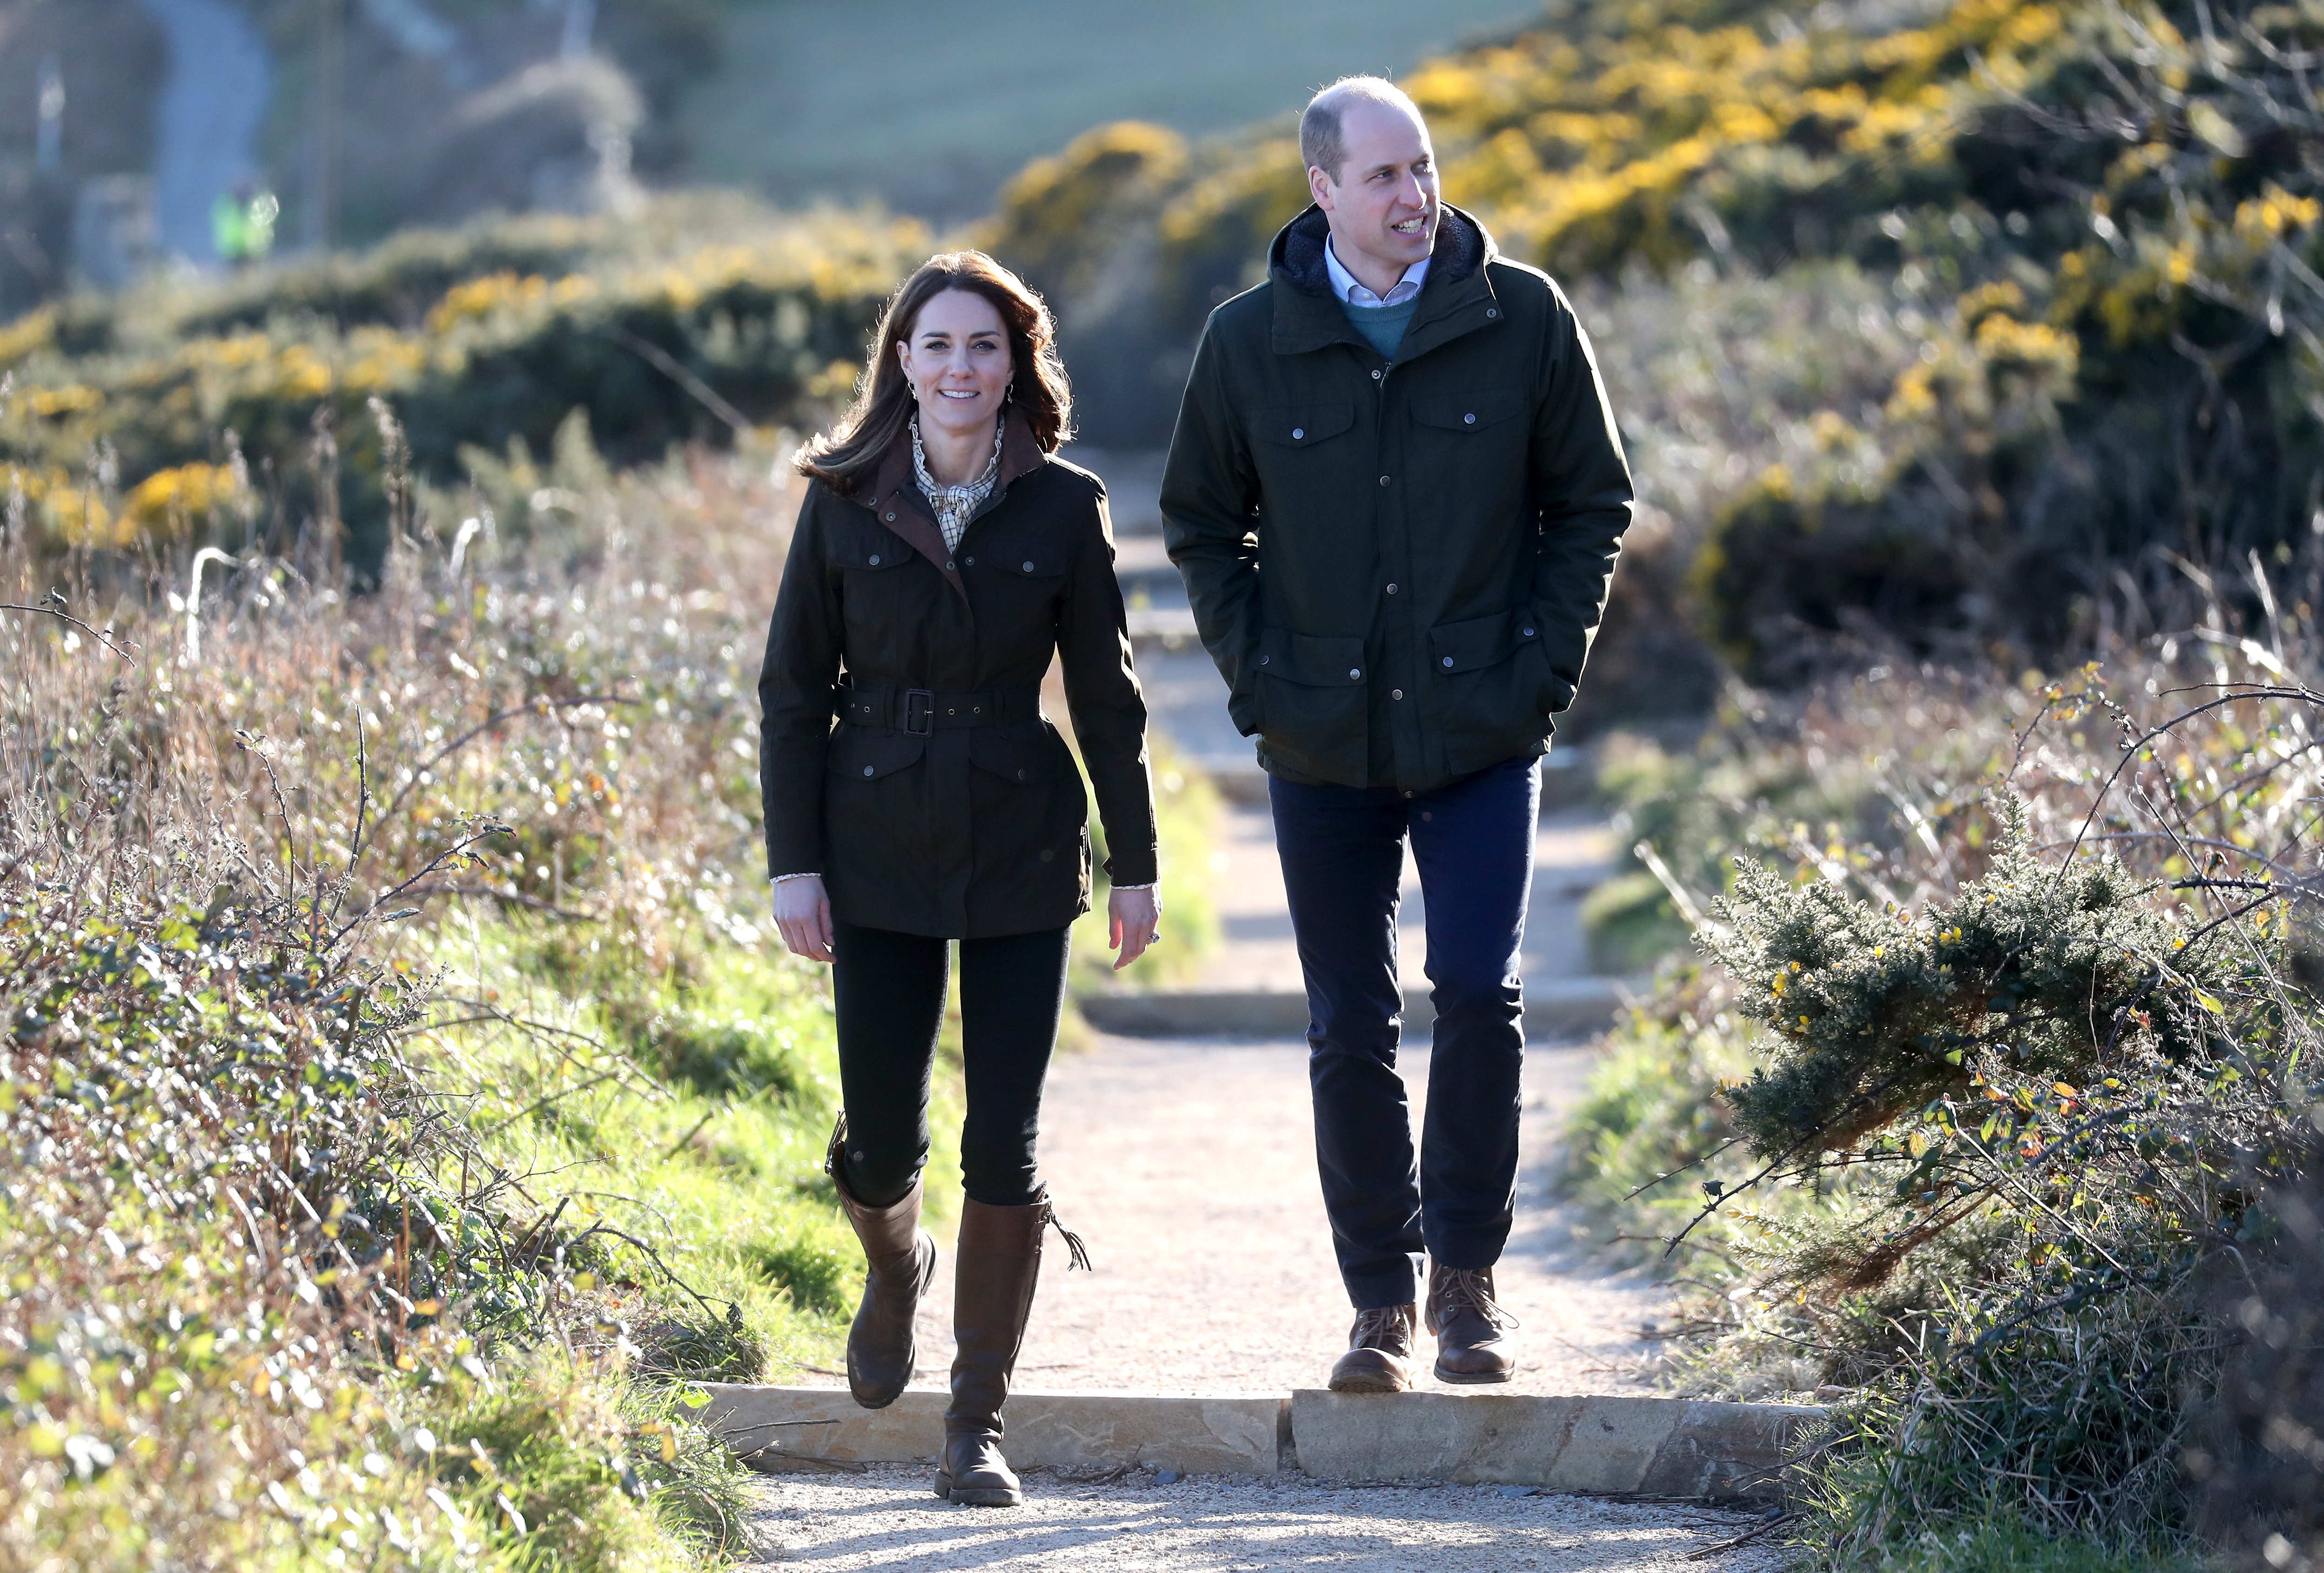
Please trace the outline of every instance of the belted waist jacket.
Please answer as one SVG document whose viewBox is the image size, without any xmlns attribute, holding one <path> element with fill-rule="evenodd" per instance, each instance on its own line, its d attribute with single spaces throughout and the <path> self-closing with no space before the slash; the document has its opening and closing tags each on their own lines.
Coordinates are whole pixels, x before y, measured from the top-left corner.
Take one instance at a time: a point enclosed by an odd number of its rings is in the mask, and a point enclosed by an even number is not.
<svg viewBox="0 0 2324 1573">
<path fill-rule="evenodd" d="M 1065 927 L 1092 904 L 1088 800 L 1070 748 L 1039 709 L 1039 685 L 1054 658 L 1060 662 L 1071 719 L 1106 832 L 1111 878 L 1128 885 L 1157 879 L 1156 829 L 1145 740 L 1147 712 L 1133 667 L 1102 483 L 1093 474 L 1043 453 L 1021 418 L 1009 417 L 998 486 L 951 549 L 913 475 L 908 436 L 854 496 L 811 482 L 784 569 L 761 679 L 762 791 L 770 875 L 821 873 L 836 918 L 853 924 L 924 935 L 976 938 Z"/>
<path fill-rule="evenodd" d="M 1324 266 L 1325 215 L 1311 207 L 1275 237 L 1268 280 L 1213 312 L 1197 351 L 1169 456 L 1161 501 L 1167 550 L 1183 575 L 1200 632 L 1231 691 L 1230 713 L 1269 771 L 1296 781 L 1424 791 L 1500 761 L 1541 755 L 1579 683 L 1633 507 L 1632 482 L 1588 338 L 1559 288 L 1542 271 L 1501 259 L 1481 224 L 1444 206 L 1425 283 L 1391 363 L 1350 324 Z"/>
</svg>

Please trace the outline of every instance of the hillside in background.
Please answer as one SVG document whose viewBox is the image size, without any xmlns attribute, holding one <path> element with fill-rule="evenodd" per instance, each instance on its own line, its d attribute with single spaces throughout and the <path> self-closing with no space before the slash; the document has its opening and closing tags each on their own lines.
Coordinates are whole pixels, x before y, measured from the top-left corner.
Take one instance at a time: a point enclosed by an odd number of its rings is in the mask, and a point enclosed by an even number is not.
<svg viewBox="0 0 2324 1573">
<path fill-rule="evenodd" d="M 1692 579 L 1699 623 L 1749 676 L 1796 680 L 1849 644 L 1954 657 L 2006 649 L 2034 658 L 2153 623 L 2197 571 L 2227 575 L 2229 597 L 2258 604 L 2252 564 L 2280 566 L 2308 536 L 2319 497 L 2319 106 L 2307 81 L 2319 22 L 2285 5 L 1960 3 L 1914 7 L 1828 5 L 1803 17 L 1773 5 L 1645 1 L 1560 7 L 1544 29 L 1425 63 L 1405 78 L 1434 125 L 1451 199 L 1476 209 L 1510 254 L 1554 271 L 1595 330 L 1647 501 L 1668 520 L 1667 570 Z M 983 236 L 1054 294 L 1103 441 L 1161 441 L 1194 334 L 1210 307 L 1258 277 L 1267 237 L 1305 202 L 1296 152 L 1281 125 L 1193 147 L 1159 127 L 1120 124 L 1093 132 L 1013 182 Z"/>
<path fill-rule="evenodd" d="M 1437 0 L 1422 6 L 1386 0 L 1275 0 L 1264 5 L 1204 0 L 1158 6 L 1134 0 L 1019 0 L 976 8 L 881 6 L 844 0 L 740 0 L 731 6 L 717 68 L 687 95 L 678 122 L 691 151 L 690 179 L 751 189 L 780 202 L 877 199 L 933 221 L 964 221 L 985 214 L 1003 182 L 1029 159 L 1052 152 L 1091 125 L 1132 115 L 1198 138 L 1294 113 L 1317 85 L 1350 72 L 1402 73 L 1416 60 L 1485 35 L 1509 34 L 1540 18 L 1539 0 Z"/>
<path fill-rule="evenodd" d="M 1711 648 L 1752 681 L 1780 684 L 1889 656 L 2047 660 L 2164 621 L 2197 575 L 2218 579 L 2228 602 L 2260 605 L 2319 518 L 2319 115 L 2307 78 L 2316 23 L 2282 5 L 1830 4 L 1805 16 L 1742 0 L 1568 0 L 1538 28 L 1424 62 L 1404 78 L 1432 117 L 1452 198 L 1478 211 L 1509 254 L 1553 270 L 1593 329 L 1646 501 L 1592 685 L 1609 716 L 1700 712 L 1717 682 Z M 156 477 L 232 470 L 230 429 L 251 462 L 310 441 L 327 392 L 352 460 L 331 511 L 383 539 L 365 399 L 402 409 L 422 476 L 439 485 L 479 474 L 471 455 L 540 448 L 575 408 L 618 462 L 755 424 L 814 421 L 840 396 L 881 293 L 926 237 L 875 219 L 778 220 L 742 204 L 628 199 L 629 220 L 514 225 L 398 241 L 376 255 L 59 308 L 0 331 L 18 394 L 0 419 L 0 450 L 60 540 L 154 528 L 208 505 L 217 487 Z M 1305 199 L 1286 119 L 1204 140 L 1147 121 L 1106 124 L 1021 170 L 972 235 L 1025 271 L 1057 305 L 1089 441 L 1117 449 L 1166 442 L 1192 342 L 1213 305 L 1257 279 L 1268 238 Z M 679 0 L 608 0 L 599 25 L 683 28 Z M 476 0 L 470 24 L 539 32 L 549 7 Z M 248 0 L 281 30 L 297 8 Z"/>
</svg>

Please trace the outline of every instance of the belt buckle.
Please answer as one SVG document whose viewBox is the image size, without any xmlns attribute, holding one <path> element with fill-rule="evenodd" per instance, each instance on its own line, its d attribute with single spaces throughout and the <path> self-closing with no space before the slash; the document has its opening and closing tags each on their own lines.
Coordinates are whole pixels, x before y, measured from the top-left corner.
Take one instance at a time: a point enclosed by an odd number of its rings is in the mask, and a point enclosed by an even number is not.
<svg viewBox="0 0 2324 1573">
<path fill-rule="evenodd" d="M 935 693 L 927 689 L 908 689 L 904 695 L 905 705 L 903 731 L 911 735 L 927 736 L 932 732 Z"/>
</svg>

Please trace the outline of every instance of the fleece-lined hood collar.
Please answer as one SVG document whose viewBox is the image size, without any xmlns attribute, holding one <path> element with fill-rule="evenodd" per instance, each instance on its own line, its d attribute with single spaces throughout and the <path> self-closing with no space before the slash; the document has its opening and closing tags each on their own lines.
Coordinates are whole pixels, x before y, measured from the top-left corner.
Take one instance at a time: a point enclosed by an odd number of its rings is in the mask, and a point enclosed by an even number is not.
<svg viewBox="0 0 2324 1573">
<path fill-rule="evenodd" d="M 1397 359 L 1406 362 L 1452 338 L 1500 320 L 1486 269 L 1499 254 L 1491 235 L 1474 216 L 1450 204 L 1441 204 L 1427 278 Z M 1301 354 L 1340 342 L 1363 345 L 1331 288 L 1324 250 L 1329 229 L 1327 215 L 1312 205 L 1279 231 L 1269 249 L 1269 280 L 1275 284 L 1273 346 L 1278 354 Z"/>
</svg>

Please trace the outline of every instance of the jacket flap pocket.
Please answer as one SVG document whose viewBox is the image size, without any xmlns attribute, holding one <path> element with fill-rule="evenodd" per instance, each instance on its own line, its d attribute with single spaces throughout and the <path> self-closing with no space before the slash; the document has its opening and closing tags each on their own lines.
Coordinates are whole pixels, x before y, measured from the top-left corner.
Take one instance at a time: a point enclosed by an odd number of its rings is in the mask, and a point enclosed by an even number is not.
<svg viewBox="0 0 2324 1573">
<path fill-rule="evenodd" d="M 1364 642 L 1360 637 L 1309 636 L 1270 627 L 1263 630 L 1259 663 L 1261 672 L 1305 685 L 1345 687 L 1362 682 L 1366 662 Z"/>
<path fill-rule="evenodd" d="M 1354 421 L 1354 408 L 1349 403 L 1326 403 L 1319 404 L 1266 408 L 1252 412 L 1250 430 L 1256 439 L 1277 445 L 1294 447 L 1307 446 L 1347 432 Z"/>
<path fill-rule="evenodd" d="M 1051 578 L 1063 575 L 1068 566 L 1065 553 L 1056 547 L 986 547 L 970 560 L 971 566 L 982 565 L 1015 577 L 1033 579 Z"/>
<path fill-rule="evenodd" d="M 835 536 L 827 549 L 832 561 L 844 568 L 878 571 L 900 566 L 913 555 L 910 547 L 890 532 L 875 528 Z"/>
<path fill-rule="evenodd" d="M 1498 424 L 1522 413 L 1524 401 L 1517 389 L 1482 388 L 1448 396 L 1435 395 L 1413 400 L 1413 417 L 1423 425 L 1456 430 L 1480 430 Z"/>
<path fill-rule="evenodd" d="M 1071 766 L 1071 755 L 1061 741 L 1045 724 L 1020 731 L 1014 728 L 978 728 L 970 736 L 970 759 L 977 766 L 1008 780 L 1028 783 L 1053 779 Z"/>
<path fill-rule="evenodd" d="M 1458 673 L 1483 668 L 1503 661 L 1521 647 L 1537 639 L 1538 622 L 1530 612 L 1520 607 L 1466 621 L 1440 625 L 1431 630 L 1431 644 L 1436 669 L 1443 673 Z"/>
<path fill-rule="evenodd" d="M 918 763 L 924 755 L 927 737 L 909 733 L 870 731 L 844 724 L 833 734 L 826 768 L 842 778 L 873 779 L 887 777 Z"/>
</svg>

